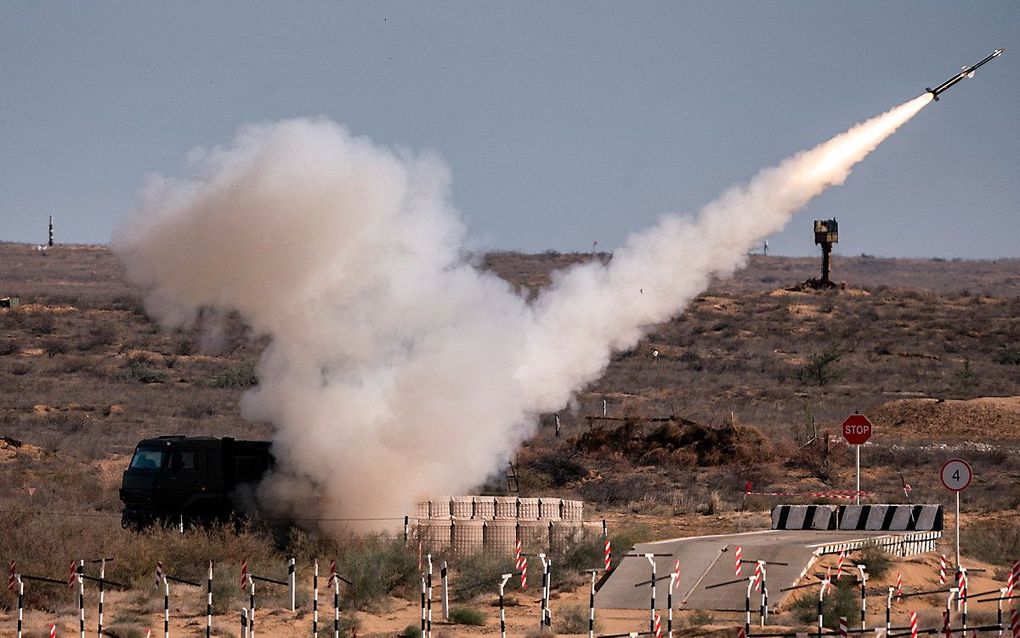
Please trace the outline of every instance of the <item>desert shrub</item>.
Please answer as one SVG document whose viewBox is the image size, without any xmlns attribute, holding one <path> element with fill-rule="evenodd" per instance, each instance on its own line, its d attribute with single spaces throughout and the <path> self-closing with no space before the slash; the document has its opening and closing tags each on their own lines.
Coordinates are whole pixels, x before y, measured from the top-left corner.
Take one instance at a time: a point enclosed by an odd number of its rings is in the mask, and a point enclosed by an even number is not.
<svg viewBox="0 0 1020 638">
<path fill-rule="evenodd" d="M 245 388 L 257 385 L 258 379 L 254 368 L 251 364 L 243 363 L 228 368 L 208 380 L 208 385 L 215 388 Z"/>
<path fill-rule="evenodd" d="M 859 590 L 853 580 L 848 578 L 835 581 L 834 587 L 828 592 L 823 601 L 823 608 L 824 626 L 833 629 L 838 627 L 840 617 L 851 619 L 859 616 Z M 817 589 L 815 593 L 803 595 L 794 601 L 790 609 L 799 622 L 810 624 L 817 621 Z"/>
<path fill-rule="evenodd" d="M 1020 346 L 1013 345 L 1009 346 L 1005 346 L 996 352 L 994 359 L 995 362 L 1002 365 L 1020 365 Z"/>
<path fill-rule="evenodd" d="M 418 625 L 411 624 L 407 626 L 398 634 L 400 638 L 422 638 L 422 631 Z"/>
<path fill-rule="evenodd" d="M 56 320 L 52 313 L 45 312 L 34 314 L 24 316 L 24 325 L 33 333 L 39 335 L 46 335 L 50 334 L 55 330 L 56 324 Z"/>
<path fill-rule="evenodd" d="M 65 354 L 68 350 L 68 345 L 65 340 L 58 338 L 48 338 L 39 342 L 39 345 L 49 358 L 61 354 Z"/>
<path fill-rule="evenodd" d="M 585 634 L 588 632 L 589 614 L 589 609 L 581 605 L 570 605 L 559 608 L 553 615 L 554 628 L 557 633 L 564 634 Z M 597 632 L 600 625 L 596 622 L 595 628 Z"/>
<path fill-rule="evenodd" d="M 823 386 L 838 378 L 839 373 L 831 367 L 845 354 L 837 348 L 832 348 L 821 353 L 811 356 L 808 361 L 798 372 L 798 377 L 802 383 Z"/>
<path fill-rule="evenodd" d="M 106 322 L 90 327 L 89 333 L 78 345 L 79 351 L 90 351 L 105 346 L 112 345 L 115 341 L 117 334 L 114 326 Z"/>
<path fill-rule="evenodd" d="M 453 559 L 450 564 L 456 571 L 455 575 L 456 581 L 451 580 L 452 594 L 455 599 L 463 601 L 468 600 L 480 595 L 490 594 L 495 586 L 499 583 L 502 575 L 513 571 L 513 565 L 510 557 L 480 552 L 473 554 Z M 533 573 L 541 574 L 541 564 L 536 558 L 534 563 L 529 566 Z M 516 580 L 512 579 L 507 585 L 512 588 Z M 533 571 L 538 564 L 537 572 Z"/>
<path fill-rule="evenodd" d="M 146 359 L 140 358 L 133 358 L 127 363 L 126 367 L 114 376 L 115 380 L 121 382 L 138 382 L 146 384 L 161 383 L 165 383 L 168 378 L 167 372 L 161 370 L 155 369 L 150 365 Z"/>
<path fill-rule="evenodd" d="M 1020 528 L 1013 519 L 991 521 L 977 525 L 968 525 L 961 531 L 960 540 L 962 553 L 994 565 L 1004 565 L 1020 556 Z"/>
<path fill-rule="evenodd" d="M 537 483 L 544 483 L 551 487 L 560 487 L 581 479 L 587 474 L 587 470 L 583 465 L 560 450 L 547 450 L 535 456 L 523 459 L 520 465 L 521 471 L 542 473 L 543 477 L 537 477 Z"/>
<path fill-rule="evenodd" d="M 479 609 L 468 607 L 455 607 L 450 609 L 449 614 L 449 620 L 455 624 L 477 626 L 484 626 L 486 622 L 484 614 Z"/>
<path fill-rule="evenodd" d="M 31 370 L 31 366 L 27 363 L 21 362 L 16 362 L 8 369 L 12 375 L 21 376 L 25 375 Z"/>
<path fill-rule="evenodd" d="M 0 356 L 5 356 L 13 354 L 21 350 L 17 341 L 13 339 L 8 339 L 6 340 L 0 341 Z"/>
<path fill-rule="evenodd" d="M 866 573 L 871 578 L 880 578 L 887 573 L 892 563 L 887 552 L 876 546 L 868 546 L 862 550 L 860 557 L 860 562 L 866 565 Z"/>
<path fill-rule="evenodd" d="M 417 563 L 416 556 L 406 548 L 402 540 L 387 539 L 381 536 L 368 536 L 352 540 L 348 545 L 348 551 L 339 559 L 338 570 L 352 583 L 349 589 L 351 604 L 358 609 L 365 609 L 375 604 L 384 596 L 400 592 L 412 592 L 418 582 Z"/>
<path fill-rule="evenodd" d="M 693 610 L 687 617 L 687 623 L 689 627 L 694 628 L 712 624 L 714 620 L 713 614 L 706 610 Z"/>
</svg>

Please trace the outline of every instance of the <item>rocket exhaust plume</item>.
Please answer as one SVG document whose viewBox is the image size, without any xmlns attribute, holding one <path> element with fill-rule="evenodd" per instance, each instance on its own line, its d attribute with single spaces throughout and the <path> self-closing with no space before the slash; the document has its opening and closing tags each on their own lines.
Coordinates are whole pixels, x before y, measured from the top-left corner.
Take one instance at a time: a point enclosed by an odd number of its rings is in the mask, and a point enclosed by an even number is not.
<svg viewBox="0 0 1020 638">
<path fill-rule="evenodd" d="M 119 229 L 112 242 L 132 281 L 146 289 L 146 310 L 166 328 L 188 327 L 204 307 L 238 312 L 256 333 L 270 338 L 258 366 L 259 385 L 243 395 L 242 416 L 273 423 L 277 470 L 260 488 L 261 502 L 281 514 L 338 518 L 402 517 L 420 496 L 454 494 L 468 490 L 501 467 L 534 428 L 537 414 L 564 408 L 576 391 L 602 374 L 613 352 L 634 347 L 646 328 L 674 316 L 716 276 L 727 275 L 743 264 L 748 248 L 780 229 L 794 212 L 831 185 L 841 184 L 855 165 L 932 99 L 928 93 L 755 175 L 748 184 L 731 189 L 692 218 L 665 214 L 656 226 L 632 236 L 607 265 L 593 262 L 559 273 L 552 285 L 530 304 L 496 276 L 478 270 L 463 257 L 464 228 L 448 196 L 449 171 L 438 157 L 386 150 L 326 119 L 301 119 L 243 128 L 229 147 L 193 152 L 190 179 L 150 178 L 138 210 Z"/>
</svg>

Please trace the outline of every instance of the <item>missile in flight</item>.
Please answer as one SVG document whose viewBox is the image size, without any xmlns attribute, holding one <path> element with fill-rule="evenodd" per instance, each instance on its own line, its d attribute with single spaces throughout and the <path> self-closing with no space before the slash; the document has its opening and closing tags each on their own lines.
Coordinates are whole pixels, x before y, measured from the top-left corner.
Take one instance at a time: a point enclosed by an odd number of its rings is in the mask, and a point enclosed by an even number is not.
<svg viewBox="0 0 1020 638">
<path fill-rule="evenodd" d="M 977 69 L 991 60 L 1003 54 L 1005 50 L 1004 48 L 999 48 L 979 62 L 969 67 L 963 67 L 960 73 L 954 76 L 933 89 L 926 86 L 926 91 L 932 94 L 934 101 L 939 101 L 939 95 L 963 79 L 973 77 Z"/>
</svg>

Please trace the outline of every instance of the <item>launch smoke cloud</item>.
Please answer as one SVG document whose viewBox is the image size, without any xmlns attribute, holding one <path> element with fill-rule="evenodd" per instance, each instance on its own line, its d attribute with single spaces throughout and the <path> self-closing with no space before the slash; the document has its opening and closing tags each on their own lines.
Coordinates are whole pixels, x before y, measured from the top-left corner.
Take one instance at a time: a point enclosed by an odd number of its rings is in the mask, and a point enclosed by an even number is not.
<svg viewBox="0 0 1020 638">
<path fill-rule="evenodd" d="M 634 347 L 646 329 L 677 314 L 716 276 L 729 274 L 742 265 L 749 247 L 780 229 L 794 212 L 831 185 L 843 183 L 852 167 L 932 99 L 926 94 L 758 174 L 746 185 L 732 188 L 693 217 L 665 214 L 657 225 L 632 236 L 607 265 L 595 262 L 563 271 L 531 304 L 514 292 L 506 282 L 469 264 L 462 249 L 465 229 L 449 198 L 449 171 L 439 157 L 389 150 L 324 119 L 300 119 L 243 128 L 229 146 L 191 153 L 190 179 L 150 178 L 137 211 L 118 230 L 113 243 L 132 281 L 146 289 L 146 310 L 166 328 L 188 327 L 203 308 L 238 312 L 256 334 L 270 337 L 258 366 L 259 384 L 242 398 L 242 416 L 273 423 L 277 470 L 259 491 L 264 504 L 282 514 L 326 517 L 397 517 L 408 511 L 419 496 L 463 493 L 500 468 L 533 429 L 538 414 L 563 408 L 576 391 L 602 374 L 613 352 Z"/>
</svg>

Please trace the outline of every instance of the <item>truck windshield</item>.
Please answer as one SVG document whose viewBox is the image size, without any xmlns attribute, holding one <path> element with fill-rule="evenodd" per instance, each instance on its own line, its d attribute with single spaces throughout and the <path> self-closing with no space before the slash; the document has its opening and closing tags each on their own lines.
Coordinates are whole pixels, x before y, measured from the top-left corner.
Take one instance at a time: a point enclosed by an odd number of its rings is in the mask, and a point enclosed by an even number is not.
<svg viewBox="0 0 1020 638">
<path fill-rule="evenodd" d="M 160 469 L 163 463 L 164 453 L 161 449 L 152 449 L 140 448 L 137 449 L 131 462 L 130 467 L 134 469 Z"/>
</svg>

